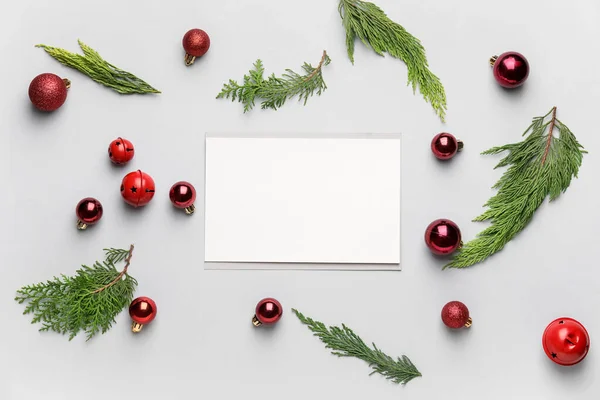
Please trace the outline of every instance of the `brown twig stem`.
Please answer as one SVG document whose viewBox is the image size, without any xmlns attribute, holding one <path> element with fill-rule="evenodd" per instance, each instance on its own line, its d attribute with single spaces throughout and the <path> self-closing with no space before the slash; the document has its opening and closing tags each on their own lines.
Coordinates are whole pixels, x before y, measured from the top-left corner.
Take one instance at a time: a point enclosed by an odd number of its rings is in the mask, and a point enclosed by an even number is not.
<svg viewBox="0 0 600 400">
<path fill-rule="evenodd" d="M 324 62 L 327 56 L 327 54 L 325 50 L 324 49 L 322 57 L 319 63 L 313 72 L 310 73 L 305 80 L 306 81 L 310 81 L 322 68 Z"/>
<path fill-rule="evenodd" d="M 107 289 L 115 284 L 120 281 L 125 274 L 126 274 L 131 260 L 134 247 L 133 243 L 130 247 L 129 252 L 125 260 L 126 264 L 125 264 L 124 268 L 115 279 L 106 285 L 93 291 L 94 294 L 101 292 Z"/>
<path fill-rule="evenodd" d="M 555 105 L 552 110 L 552 118 L 549 126 L 548 135 L 547 141 L 544 153 L 542 159 L 541 164 L 544 165 L 549 152 L 553 136 L 552 132 L 555 126 L 556 118 L 556 114 L 557 108 Z"/>
</svg>

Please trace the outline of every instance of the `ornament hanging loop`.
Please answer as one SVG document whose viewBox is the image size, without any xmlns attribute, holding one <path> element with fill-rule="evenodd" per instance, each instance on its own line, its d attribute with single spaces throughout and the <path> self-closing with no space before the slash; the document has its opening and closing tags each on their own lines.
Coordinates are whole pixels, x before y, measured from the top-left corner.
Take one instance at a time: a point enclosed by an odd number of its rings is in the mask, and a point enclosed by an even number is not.
<svg viewBox="0 0 600 400">
<path fill-rule="evenodd" d="M 498 58 L 498 56 L 496 55 L 492 57 L 489 60 L 490 65 L 493 67 L 496 62 Z"/>
<path fill-rule="evenodd" d="M 196 56 L 193 56 L 187 53 L 186 52 L 184 59 L 186 66 L 189 66 L 193 64 L 196 58 Z"/>
</svg>

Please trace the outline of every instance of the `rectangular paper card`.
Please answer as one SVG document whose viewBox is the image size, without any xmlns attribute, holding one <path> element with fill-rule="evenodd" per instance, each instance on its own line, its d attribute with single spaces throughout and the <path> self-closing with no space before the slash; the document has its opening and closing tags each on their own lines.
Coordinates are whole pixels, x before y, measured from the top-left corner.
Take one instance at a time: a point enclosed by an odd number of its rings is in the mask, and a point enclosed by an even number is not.
<svg viewBox="0 0 600 400">
<path fill-rule="evenodd" d="M 208 137 L 206 141 L 205 218 L 205 261 L 216 263 L 278 263 L 271 268 L 294 269 L 297 265 L 281 265 L 286 263 L 301 264 L 308 269 L 400 269 L 401 140 L 398 136 L 385 138 L 307 137 L 302 138 L 244 137 Z"/>
</svg>

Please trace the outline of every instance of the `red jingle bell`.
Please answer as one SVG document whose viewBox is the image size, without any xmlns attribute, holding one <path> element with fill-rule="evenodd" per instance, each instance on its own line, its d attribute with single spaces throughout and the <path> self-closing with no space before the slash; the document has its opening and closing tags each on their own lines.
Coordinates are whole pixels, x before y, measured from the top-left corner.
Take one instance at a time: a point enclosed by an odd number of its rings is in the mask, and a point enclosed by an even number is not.
<svg viewBox="0 0 600 400">
<path fill-rule="evenodd" d="M 110 159 L 114 164 L 121 165 L 125 164 L 131 160 L 134 156 L 135 151 L 132 143 L 128 140 L 119 137 L 111 142 L 108 149 L 108 154 Z"/>
<path fill-rule="evenodd" d="M 457 329 L 465 327 L 467 328 L 471 327 L 472 323 L 467 306 L 463 303 L 458 301 L 451 301 L 444 306 L 441 312 L 441 318 L 444 324 L 448 327 L 452 329 Z"/>
<path fill-rule="evenodd" d="M 265 298 L 260 301 L 257 305 L 255 310 L 255 314 L 252 320 L 253 325 L 257 327 L 263 325 L 271 325 L 276 323 L 281 318 L 283 311 L 281 304 L 276 299 L 272 298 Z"/>
<path fill-rule="evenodd" d="M 85 230 L 90 225 L 97 223 L 101 218 L 103 214 L 103 208 L 100 202 L 93 198 L 90 197 L 82 199 L 77 205 L 76 208 L 76 214 L 78 219 L 77 224 L 77 228 L 80 230 Z"/>
<path fill-rule="evenodd" d="M 586 356 L 589 350 L 590 342 L 590 338 L 588 333 L 584 326 L 579 322 L 571 318 L 564 317 L 554 320 L 548 325 L 543 334 L 542 340 L 543 348 L 549 359 L 558 364 L 564 366 L 572 366 L 582 361 Z"/>
<path fill-rule="evenodd" d="M 192 65 L 197 57 L 201 57 L 209 50 L 210 44 L 210 39 L 207 33 L 200 29 L 190 29 L 184 36 L 182 40 L 183 47 L 186 53 L 184 59 L 186 65 L 188 66 Z"/>
<path fill-rule="evenodd" d="M 31 82 L 29 88 L 29 97 L 33 105 L 39 110 L 47 112 L 56 110 L 63 105 L 67 97 L 67 90 L 71 84 L 68 79 L 64 79 L 52 73 L 44 73 L 35 77 Z"/>
<path fill-rule="evenodd" d="M 530 68 L 527 60 L 521 53 L 510 51 L 512 52 L 505 52 L 499 56 L 495 56 L 490 59 L 490 63 L 493 68 L 493 75 L 497 82 L 504 88 L 515 88 L 521 86 L 528 78 Z"/>
<path fill-rule="evenodd" d="M 171 201 L 176 208 L 184 209 L 184 210 L 187 215 L 191 215 L 194 213 L 195 209 L 194 203 L 196 198 L 196 191 L 193 185 L 188 182 L 181 181 L 174 184 L 171 188 L 169 192 L 169 197 Z"/>
<path fill-rule="evenodd" d="M 453 221 L 446 219 L 438 219 L 429 224 L 425 232 L 424 238 L 427 246 L 433 254 L 440 255 L 449 255 L 458 249 L 462 246 L 461 233 L 459 228 Z"/>
<path fill-rule="evenodd" d="M 137 170 L 128 174 L 124 177 L 120 188 L 121 194 L 125 202 L 135 207 L 139 207 L 144 206 L 150 202 L 154 196 L 155 192 L 155 183 L 151 176 L 139 170 Z"/>
<path fill-rule="evenodd" d="M 434 155 L 437 159 L 443 160 L 447 160 L 453 157 L 457 152 L 462 150 L 464 146 L 462 141 L 457 139 L 450 133 L 443 132 L 438 134 L 432 139 L 431 144 L 431 150 Z"/>
<path fill-rule="evenodd" d="M 155 302 L 151 299 L 147 297 L 138 297 L 132 301 L 129 307 L 129 313 L 132 320 L 132 332 L 137 333 L 141 331 L 144 325 L 147 325 L 155 319 L 157 312 L 157 308 Z"/>
</svg>

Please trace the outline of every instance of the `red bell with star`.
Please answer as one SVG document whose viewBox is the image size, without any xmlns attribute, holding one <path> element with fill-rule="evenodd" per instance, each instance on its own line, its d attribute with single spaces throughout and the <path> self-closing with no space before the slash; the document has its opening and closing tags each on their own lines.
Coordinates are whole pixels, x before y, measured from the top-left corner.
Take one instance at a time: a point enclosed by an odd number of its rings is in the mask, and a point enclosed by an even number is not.
<svg viewBox="0 0 600 400">
<path fill-rule="evenodd" d="M 64 79 L 52 73 L 44 73 L 35 77 L 31 82 L 29 88 L 29 97 L 33 105 L 39 110 L 47 112 L 53 111 L 61 107 L 67 99 L 67 89 L 70 88 L 71 83 L 68 79 Z"/>
<path fill-rule="evenodd" d="M 435 157 L 441 160 L 447 160 L 453 157 L 457 152 L 461 151 L 464 145 L 462 141 L 457 139 L 454 135 L 449 133 L 443 132 L 438 134 L 432 139 L 431 144 L 431 150 Z"/>
<path fill-rule="evenodd" d="M 462 246 L 461 233 L 459 227 L 452 221 L 448 219 L 438 219 L 429 224 L 425 232 L 424 238 L 427 246 L 433 254 L 440 255 L 448 255 L 452 253 Z"/>
<path fill-rule="evenodd" d="M 258 302 L 255 310 L 255 314 L 252 320 L 253 325 L 257 327 L 263 325 L 270 325 L 274 324 L 279 321 L 283 313 L 283 309 L 279 301 L 273 298 L 265 298 Z"/>
<path fill-rule="evenodd" d="M 186 65 L 188 66 L 192 65 L 197 57 L 201 57 L 209 50 L 210 46 L 210 39 L 207 33 L 200 29 L 190 29 L 184 36 L 182 40 L 182 44 L 184 49 L 186 53 L 184 59 Z"/>
<path fill-rule="evenodd" d="M 528 78 L 530 69 L 528 61 L 522 54 L 512 51 L 503 53 L 499 56 L 495 56 L 490 59 L 490 63 L 493 68 L 493 74 L 496 81 L 504 88 L 515 88 L 521 86 Z"/>
<path fill-rule="evenodd" d="M 83 230 L 87 229 L 87 227 L 96 223 L 100 220 L 103 214 L 103 208 L 101 203 L 97 200 L 93 198 L 90 197 L 82 199 L 76 206 L 77 223 L 77 227 L 79 230 Z"/>
<path fill-rule="evenodd" d="M 574 319 L 565 317 L 552 321 L 546 328 L 543 334 L 542 343 L 544 351 L 550 360 L 562 366 L 569 366 L 574 365 L 582 361 L 586 356 L 589 350 L 590 344 L 590 338 L 588 332 L 582 324 Z"/>
<path fill-rule="evenodd" d="M 470 316 L 469 311 L 466 305 L 459 301 L 451 301 L 444 306 L 441 312 L 441 318 L 444 324 L 451 329 L 468 328 L 472 325 L 472 320 Z"/>
<path fill-rule="evenodd" d="M 110 159 L 114 164 L 121 165 L 125 164 L 131 160 L 134 156 L 135 151 L 132 143 L 128 140 L 119 137 L 111 142 L 108 149 L 108 154 Z"/>
<path fill-rule="evenodd" d="M 128 174 L 124 177 L 120 188 L 121 194 L 125 202 L 135 207 L 139 207 L 144 206 L 150 202 L 154 196 L 155 192 L 155 183 L 151 176 L 139 170 L 137 170 Z"/>
<path fill-rule="evenodd" d="M 132 332 L 137 333 L 141 331 L 144 325 L 147 325 L 155 319 L 157 312 L 157 308 L 155 302 L 151 298 L 145 297 L 138 297 L 132 301 L 129 307 L 129 313 L 132 320 Z"/>
<path fill-rule="evenodd" d="M 193 214 L 195 210 L 194 203 L 196 199 L 196 191 L 194 187 L 190 182 L 181 181 L 174 184 L 171 188 L 169 192 L 169 197 L 173 205 L 177 208 L 184 209 L 185 213 L 189 215 Z"/>
</svg>

